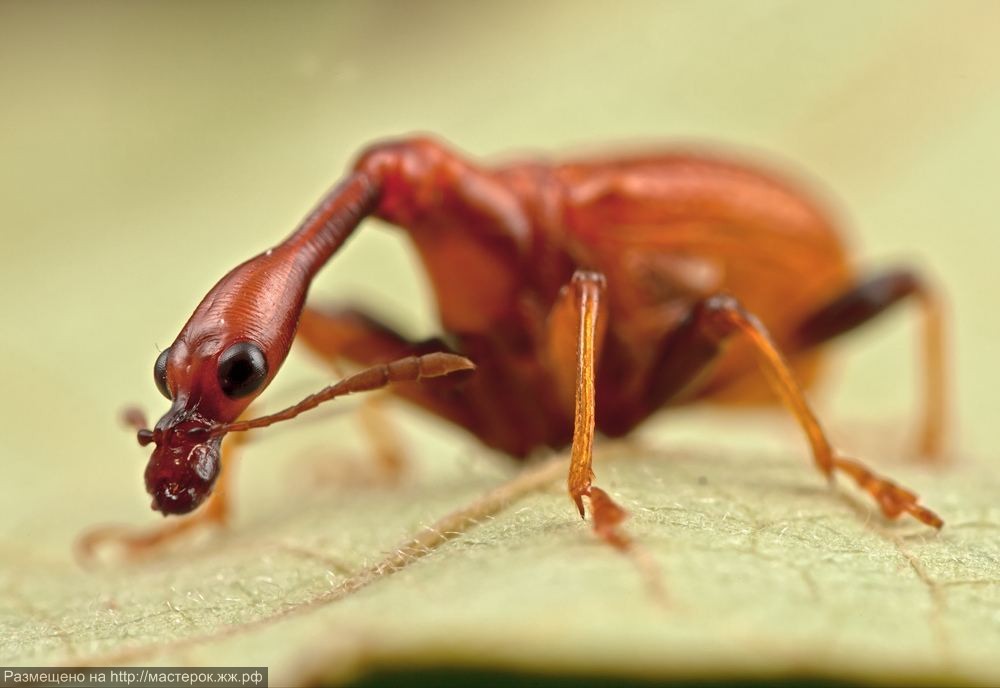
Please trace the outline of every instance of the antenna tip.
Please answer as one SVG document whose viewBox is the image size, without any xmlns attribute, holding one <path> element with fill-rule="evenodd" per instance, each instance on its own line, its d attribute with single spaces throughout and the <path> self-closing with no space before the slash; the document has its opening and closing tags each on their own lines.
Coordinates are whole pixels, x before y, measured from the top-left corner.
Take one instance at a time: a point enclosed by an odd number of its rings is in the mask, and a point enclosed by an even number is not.
<svg viewBox="0 0 1000 688">
<path fill-rule="evenodd" d="M 471 360 L 459 355 L 441 352 L 427 354 L 420 357 L 420 377 L 425 378 L 439 377 L 462 371 L 475 370 L 476 366 Z"/>
</svg>

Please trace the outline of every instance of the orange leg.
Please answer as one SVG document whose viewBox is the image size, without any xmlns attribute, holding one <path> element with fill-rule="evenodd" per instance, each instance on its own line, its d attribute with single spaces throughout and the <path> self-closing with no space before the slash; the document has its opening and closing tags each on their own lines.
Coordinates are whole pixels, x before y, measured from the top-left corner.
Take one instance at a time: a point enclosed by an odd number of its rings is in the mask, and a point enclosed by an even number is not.
<svg viewBox="0 0 1000 688">
<path fill-rule="evenodd" d="M 373 392 L 364 396 L 357 409 L 356 419 L 367 446 L 371 448 L 373 456 L 365 456 L 361 466 L 344 461 L 338 453 L 336 462 L 325 460 L 314 465 L 307 480 L 344 488 L 351 488 L 361 485 L 393 486 L 400 483 L 408 468 L 407 456 L 396 427 L 384 408 L 387 397 L 386 393 Z M 330 453 L 325 451 L 325 459 L 330 459 Z"/>
<path fill-rule="evenodd" d="M 363 432 L 375 452 L 376 463 L 381 476 L 391 483 L 398 483 L 406 468 L 405 453 L 394 428 L 384 409 L 385 395 L 372 393 L 360 406 L 359 415 Z"/>
<path fill-rule="evenodd" d="M 150 554 L 160 547 L 186 534 L 208 526 L 226 526 L 231 516 L 231 498 L 233 474 L 238 449 L 246 440 L 246 434 L 236 433 L 226 437 L 223 442 L 220 455 L 221 471 L 213 492 L 206 501 L 195 513 L 170 520 L 157 527 L 146 529 L 135 529 L 128 526 L 116 525 L 98 526 L 81 534 L 75 544 L 76 558 L 85 563 L 95 560 L 101 550 L 117 550 L 127 559 L 138 559 Z"/>
<path fill-rule="evenodd" d="M 922 316 L 922 367 L 924 375 L 924 404 L 918 444 L 920 455 L 931 458 L 941 458 L 945 445 L 944 439 L 948 406 L 946 380 L 944 306 L 937 294 L 918 275 L 908 270 L 895 270 L 876 275 L 862 282 L 817 310 L 800 325 L 792 345 L 797 349 L 807 348 L 826 341 L 854 329 L 908 297 L 916 297 Z"/>
<path fill-rule="evenodd" d="M 606 280 L 600 273 L 578 270 L 568 286 L 564 287 L 550 313 L 547 324 L 547 336 L 549 363 L 563 405 L 573 410 L 574 423 L 568 486 L 569 493 L 581 516 L 585 518 L 584 497 L 589 499 L 594 530 L 602 539 L 619 549 L 626 549 L 631 543 L 618 527 L 627 514 L 604 490 L 592 485 L 595 476 L 592 469 L 592 452 L 595 429 L 595 391 L 596 365 L 606 330 L 607 308 L 604 298 Z"/>
<path fill-rule="evenodd" d="M 386 394 L 381 392 L 374 392 L 365 396 L 358 409 L 358 417 L 362 431 L 369 445 L 374 449 L 377 468 L 381 478 L 392 485 L 398 483 L 406 468 L 405 452 L 401 444 L 397 433 L 384 409 Z M 338 358 L 330 358 L 327 362 L 336 374 L 341 377 L 346 377 L 349 373 Z"/>
<path fill-rule="evenodd" d="M 856 460 L 839 455 L 830 444 L 823 429 L 807 402 L 786 361 L 759 320 L 730 295 L 719 294 L 698 302 L 686 320 L 667 341 L 657 369 L 651 379 L 650 403 L 658 405 L 679 394 L 720 354 L 726 341 L 737 333 L 747 337 L 752 345 L 759 366 L 773 391 L 793 414 L 809 440 L 815 462 L 821 471 L 830 478 L 837 470 L 845 473 L 874 498 L 888 518 L 895 518 L 904 512 L 937 529 L 944 523 L 935 513 L 920 505 L 915 494 L 876 474 Z"/>
</svg>

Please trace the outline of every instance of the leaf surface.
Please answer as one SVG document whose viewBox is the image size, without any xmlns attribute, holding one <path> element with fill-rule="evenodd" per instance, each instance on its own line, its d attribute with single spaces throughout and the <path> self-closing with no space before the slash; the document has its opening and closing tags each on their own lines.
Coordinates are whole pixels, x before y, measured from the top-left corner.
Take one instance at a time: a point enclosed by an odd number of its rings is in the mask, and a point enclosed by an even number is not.
<svg viewBox="0 0 1000 688">
<path fill-rule="evenodd" d="M 336 680 L 376 666 L 476 666 L 666 677 L 803 673 L 890 682 L 932 677 L 985 682 L 1000 680 L 995 657 L 1000 648 L 1000 509 L 994 506 L 998 486 L 993 476 L 972 466 L 939 474 L 895 465 L 891 474 L 920 491 L 949 521 L 940 534 L 910 522 L 889 525 L 850 489 L 831 490 L 794 452 L 654 448 L 633 444 L 608 444 L 597 465 L 599 479 L 632 513 L 627 525 L 646 562 L 645 568 L 596 541 L 561 492 L 566 464 L 557 458 L 505 479 L 471 461 L 397 488 L 330 488 L 279 508 L 267 518 L 199 542 L 188 542 L 139 565 L 112 566 L 90 573 L 64 566 L 5 566 L 0 663 L 269 664 L 275 676 L 297 681 L 318 673 Z M 658 601 L 650 585 L 650 565 L 667 598 Z"/>
</svg>

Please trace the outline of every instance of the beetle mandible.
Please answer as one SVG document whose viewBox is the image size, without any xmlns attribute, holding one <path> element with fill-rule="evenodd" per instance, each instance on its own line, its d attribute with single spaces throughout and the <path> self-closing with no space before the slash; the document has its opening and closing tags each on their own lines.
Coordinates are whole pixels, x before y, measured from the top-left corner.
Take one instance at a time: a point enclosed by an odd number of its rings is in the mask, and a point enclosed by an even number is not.
<svg viewBox="0 0 1000 688">
<path fill-rule="evenodd" d="M 231 270 L 205 297 L 173 343 L 156 361 L 153 377 L 173 405 L 152 430 L 139 429 L 140 443 L 156 445 L 145 476 L 154 507 L 166 514 L 191 511 L 209 496 L 220 471 L 219 443 L 223 434 L 284 420 L 333 396 L 392 383 L 391 392 L 469 431 L 487 445 L 519 459 L 540 448 L 573 447 L 567 489 L 582 517 L 588 499 L 596 532 L 608 533 L 623 513 L 593 481 L 591 450 L 595 430 L 612 437 L 625 435 L 661 407 L 698 400 L 778 402 L 790 411 L 807 437 L 815 464 L 826 477 L 843 472 L 873 497 L 887 518 L 906 513 L 936 528 L 943 524 L 914 494 L 834 449 L 802 392 L 816 376 L 820 347 L 910 297 L 923 307 L 925 388 L 920 449 L 929 457 L 941 453 L 945 404 L 941 304 L 925 281 L 906 268 L 859 275 L 833 222 L 814 200 L 775 174 L 710 155 L 682 150 L 553 164 L 531 162 L 484 168 L 430 136 L 380 142 L 363 151 L 348 174 L 285 241 Z M 416 249 L 434 291 L 443 338 L 413 342 L 366 313 L 347 308 L 320 311 L 304 305 L 310 281 L 366 216 L 375 216 L 404 229 Z M 241 423 L 236 420 L 274 378 L 296 335 L 329 362 L 346 361 L 370 368 L 279 414 Z"/>
</svg>

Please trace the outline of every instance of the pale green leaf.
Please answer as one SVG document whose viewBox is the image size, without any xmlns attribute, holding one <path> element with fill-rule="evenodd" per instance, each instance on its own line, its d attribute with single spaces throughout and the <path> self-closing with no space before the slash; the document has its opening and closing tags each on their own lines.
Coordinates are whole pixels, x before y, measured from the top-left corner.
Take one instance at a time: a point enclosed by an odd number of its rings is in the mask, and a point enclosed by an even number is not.
<svg viewBox="0 0 1000 688">
<path fill-rule="evenodd" d="M 562 489 L 566 463 L 558 458 L 504 482 L 470 460 L 454 461 L 454 470 L 396 488 L 329 488 L 233 530 L 138 565 L 106 567 L 95 573 L 38 563 L 5 570 L 1 664 L 26 663 L 269 665 L 276 680 L 297 681 L 316 673 L 338 680 L 374 666 L 475 665 L 547 672 L 604 673 L 663 677 L 804 674 L 899 682 L 930 677 L 988 683 L 1000 679 L 996 656 L 1000 648 L 1000 510 L 994 505 L 999 486 L 993 476 L 973 466 L 938 474 L 894 465 L 892 474 L 919 490 L 949 521 L 940 534 L 912 522 L 889 525 L 857 493 L 830 489 L 796 452 L 683 450 L 614 443 L 606 448 L 597 467 L 600 480 L 632 513 L 627 528 L 646 558 L 644 567 L 597 541 L 576 517 Z M 650 575 L 665 589 L 665 601 L 657 599 L 650 587 Z"/>
<path fill-rule="evenodd" d="M 319 676 L 340 679 L 377 665 L 503 666 L 533 671 L 678 676 L 824 675 L 868 681 L 1000 683 L 1000 545 L 996 437 L 996 258 L 1000 255 L 996 187 L 1000 165 L 1000 41 L 997 3 L 884 0 L 873 3 L 806 3 L 796 0 L 678 2 L 619 3 L 324 3 L 0 3 L 0 315 L 0 467 L 0 664 L 136 662 L 190 664 L 268 664 L 276 684 Z M 504 460 L 401 407 L 392 412 L 415 467 L 398 488 L 372 485 L 369 454 L 351 416 L 264 433 L 239 467 L 235 519 L 229 530 L 183 542 L 144 563 L 83 570 L 70 559 L 74 538 L 98 522 L 155 525 L 141 481 L 144 452 L 114 422 L 123 404 L 140 403 L 154 416 L 165 408 L 149 377 L 153 361 L 212 283 L 233 265 L 277 241 L 372 138 L 430 130 L 479 158 L 528 149 L 550 156 L 693 139 L 784 169 L 801 169 L 807 185 L 826 190 L 865 272 L 903 257 L 923 269 L 950 299 L 958 464 L 935 472 L 900 457 L 900 433 L 919 393 L 911 312 L 902 309 L 835 350 L 840 367 L 811 397 L 841 445 L 919 492 L 948 523 L 939 535 L 910 522 L 887 525 L 851 487 L 827 488 L 788 422 L 740 413 L 671 411 L 647 424 L 640 443 L 603 445 L 597 478 L 632 512 L 626 527 L 656 570 L 668 604 L 653 600 L 648 570 L 600 544 L 573 512 L 556 468 L 546 486 L 486 515 L 483 500 L 491 491 L 526 479 Z M 365 303 L 417 336 L 439 334 L 428 287 L 403 235 L 370 221 L 321 276 L 311 295 L 318 300 Z M 276 407 L 328 382 L 329 373 L 295 352 L 265 402 Z M 434 525 L 467 508 L 483 522 L 447 524 L 457 535 L 417 556 L 392 557 L 414 537 L 434 539 Z M 392 576 L 371 572 L 385 560 L 400 565 Z"/>
</svg>

